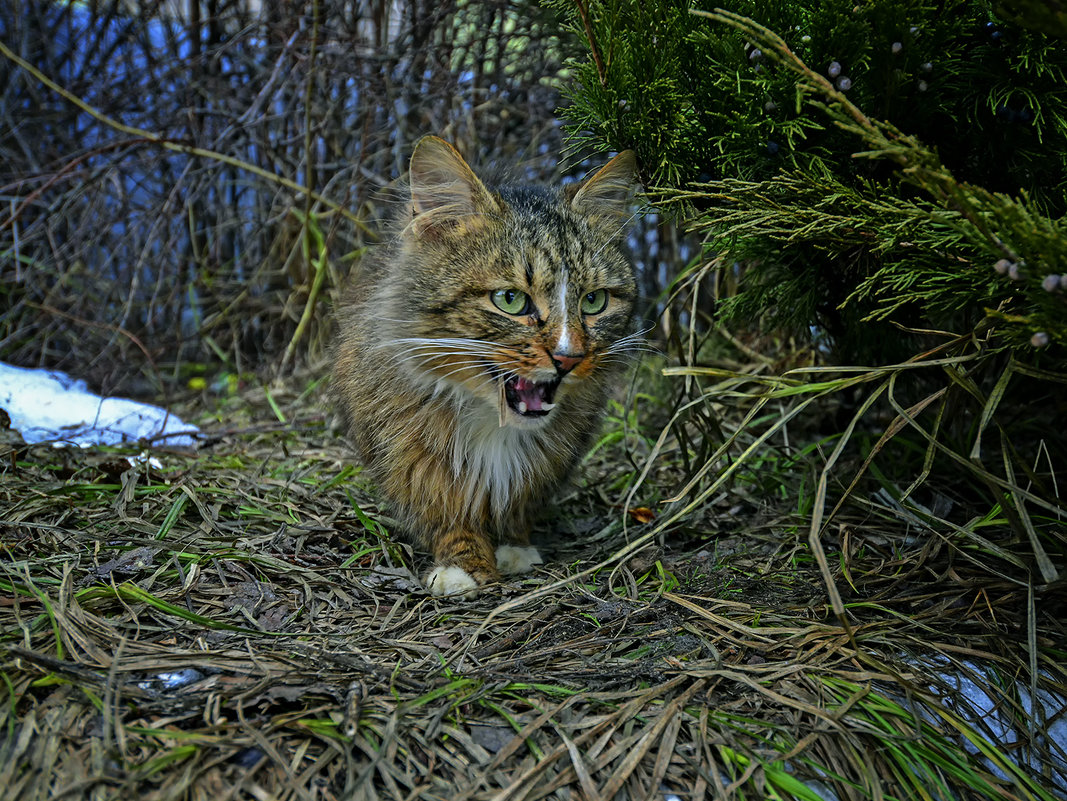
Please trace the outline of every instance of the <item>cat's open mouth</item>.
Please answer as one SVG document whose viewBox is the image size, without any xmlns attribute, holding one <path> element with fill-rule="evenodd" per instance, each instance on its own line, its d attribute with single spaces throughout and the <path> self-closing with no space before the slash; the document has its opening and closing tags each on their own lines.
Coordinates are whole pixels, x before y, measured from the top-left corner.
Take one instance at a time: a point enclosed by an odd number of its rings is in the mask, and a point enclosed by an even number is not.
<svg viewBox="0 0 1067 801">
<path fill-rule="evenodd" d="M 559 378 L 546 382 L 534 382 L 522 377 L 508 379 L 504 384 L 504 398 L 508 406 L 519 415 L 530 417 L 534 417 L 547 415 L 554 407 L 553 399 L 556 390 L 559 385 Z"/>
</svg>

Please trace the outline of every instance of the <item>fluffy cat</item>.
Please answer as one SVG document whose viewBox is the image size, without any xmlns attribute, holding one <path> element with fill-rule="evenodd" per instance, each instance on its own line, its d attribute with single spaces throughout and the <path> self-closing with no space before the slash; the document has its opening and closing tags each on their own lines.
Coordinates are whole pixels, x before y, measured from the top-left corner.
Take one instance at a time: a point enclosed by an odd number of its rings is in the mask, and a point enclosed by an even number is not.
<svg viewBox="0 0 1067 801">
<path fill-rule="evenodd" d="M 398 515 L 401 525 L 433 554 L 434 566 L 424 580 L 431 594 L 471 594 L 503 573 L 526 572 L 542 560 L 529 541 L 531 515 L 543 508 L 591 443 L 611 388 L 640 342 L 632 327 L 637 282 L 622 244 L 635 182 L 635 159 L 629 150 L 618 155 L 582 184 L 559 190 L 529 185 L 486 187 L 449 143 L 429 135 L 417 143 L 410 161 L 410 201 L 397 234 L 363 265 L 339 311 L 332 392 L 365 467 Z"/>
</svg>

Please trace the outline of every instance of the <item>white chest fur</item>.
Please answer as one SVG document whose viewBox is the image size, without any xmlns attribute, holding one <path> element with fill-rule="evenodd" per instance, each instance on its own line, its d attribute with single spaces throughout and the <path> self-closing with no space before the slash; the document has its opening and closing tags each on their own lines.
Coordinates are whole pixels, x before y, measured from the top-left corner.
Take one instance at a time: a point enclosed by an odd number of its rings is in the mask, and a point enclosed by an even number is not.
<svg viewBox="0 0 1067 801">
<path fill-rule="evenodd" d="M 511 504 L 517 489 L 524 486 L 531 478 L 535 463 L 530 459 L 538 457 L 543 453 L 542 433 L 536 429 L 499 425 L 498 415 L 481 413 L 481 409 L 470 409 L 459 419 L 452 445 L 452 467 L 457 483 L 473 501 L 488 492 L 493 517 L 502 517 Z"/>
</svg>

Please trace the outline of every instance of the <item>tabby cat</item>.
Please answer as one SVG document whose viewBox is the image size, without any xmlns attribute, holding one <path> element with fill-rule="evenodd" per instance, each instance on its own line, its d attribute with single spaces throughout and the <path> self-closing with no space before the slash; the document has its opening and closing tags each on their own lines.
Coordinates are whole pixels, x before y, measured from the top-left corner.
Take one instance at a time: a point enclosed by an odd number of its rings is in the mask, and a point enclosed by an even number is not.
<svg viewBox="0 0 1067 801">
<path fill-rule="evenodd" d="M 640 343 L 632 327 L 636 288 L 633 268 L 621 247 L 635 180 L 635 159 L 629 150 L 618 155 L 584 183 L 560 190 L 528 185 L 487 188 L 450 144 L 434 136 L 417 143 L 410 161 L 410 203 L 393 240 L 365 262 L 339 312 L 332 392 L 366 468 L 396 510 L 402 526 L 433 554 L 434 566 L 424 580 L 431 594 L 472 594 L 504 573 L 527 572 L 542 561 L 529 542 L 531 515 L 543 508 L 590 445 L 612 385 Z"/>
</svg>

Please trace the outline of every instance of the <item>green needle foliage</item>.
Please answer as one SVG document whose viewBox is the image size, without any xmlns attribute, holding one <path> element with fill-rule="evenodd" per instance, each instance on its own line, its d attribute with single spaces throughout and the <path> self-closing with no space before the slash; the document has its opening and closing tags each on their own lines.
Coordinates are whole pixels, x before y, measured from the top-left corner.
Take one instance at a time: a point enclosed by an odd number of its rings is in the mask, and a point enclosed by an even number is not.
<svg viewBox="0 0 1067 801">
<path fill-rule="evenodd" d="M 694 11 L 689 2 L 632 2 L 566 5 L 590 47 L 591 58 L 576 64 L 568 117 L 574 141 L 635 149 L 660 205 L 689 214 L 723 263 L 743 262 L 748 270 L 740 292 L 722 305 L 721 314 L 805 332 L 810 325 L 829 335 L 841 353 L 867 360 L 901 358 L 906 352 L 886 346 L 887 325 L 856 326 L 860 320 L 961 330 L 983 320 L 996 325 L 1000 343 L 1029 353 L 1050 346 L 1061 365 L 1066 334 L 1064 214 L 1067 209 L 1067 51 L 1063 40 L 998 16 L 993 6 L 971 0 L 936 7 L 914 2 L 739 3 L 723 14 Z"/>
<path fill-rule="evenodd" d="M 835 516 L 855 505 L 866 510 L 875 491 L 890 502 L 898 524 L 922 527 L 970 557 L 1021 582 L 1052 585 L 1062 573 L 1067 536 L 1062 488 L 1067 441 L 1059 424 L 1067 362 L 1067 41 L 1056 13 L 1029 3 L 996 4 L 967 0 L 934 5 L 896 0 L 822 0 L 807 4 L 742 0 L 726 9 L 704 10 L 682 0 L 557 3 L 588 47 L 588 56 L 572 64 L 571 104 L 565 111 L 572 148 L 634 148 L 659 210 L 684 221 L 704 241 L 703 258 L 679 278 L 678 285 L 712 279 L 717 305 L 706 319 L 694 302 L 693 327 L 753 326 L 810 340 L 817 360 L 870 365 L 866 368 L 808 367 L 785 374 L 798 399 L 817 392 L 839 405 L 810 407 L 841 435 L 824 461 L 811 515 L 810 540 L 839 616 L 846 613 L 822 542 Z M 689 508 L 759 453 L 735 450 L 729 439 L 686 485 Z M 683 366 L 665 372 L 686 377 L 688 390 L 709 404 L 723 401 L 707 384 L 709 355 L 690 346 Z M 755 442 L 763 442 L 810 402 L 797 399 Z M 760 397 L 769 402 L 778 390 L 772 380 Z M 953 511 L 932 514 L 930 504 Z"/>
</svg>

